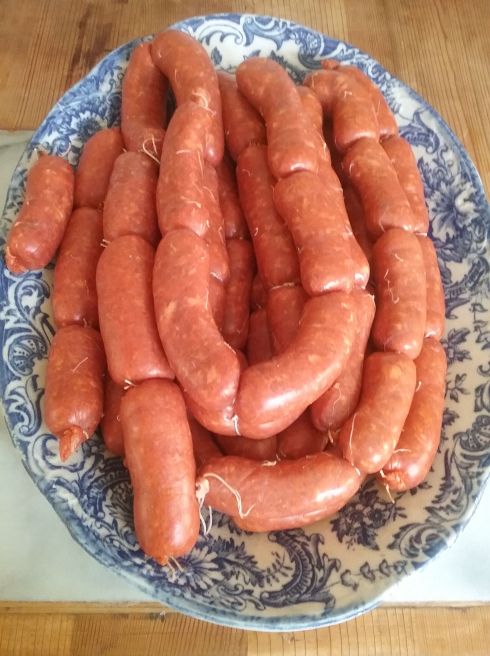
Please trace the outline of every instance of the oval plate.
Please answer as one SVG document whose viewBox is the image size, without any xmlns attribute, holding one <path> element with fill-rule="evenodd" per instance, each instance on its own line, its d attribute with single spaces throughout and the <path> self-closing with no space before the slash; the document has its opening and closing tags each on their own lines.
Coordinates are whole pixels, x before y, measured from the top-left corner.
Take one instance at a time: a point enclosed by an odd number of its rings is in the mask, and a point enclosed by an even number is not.
<svg viewBox="0 0 490 656">
<path fill-rule="evenodd" d="M 52 267 L 16 278 L 1 265 L 2 307 L 0 318 L 2 353 L 0 380 L 7 424 L 28 472 L 78 542 L 88 553 L 157 599 L 191 616 L 231 626 L 263 630 L 297 630 L 336 624 L 371 609 L 387 589 L 451 544 L 469 519 L 488 477 L 490 457 L 490 367 L 485 357 L 490 347 L 488 319 L 490 269 L 486 249 L 490 212 L 479 178 L 462 145 L 435 111 L 414 92 L 362 51 L 286 20 L 253 15 L 224 14 L 190 18 L 174 26 L 200 39 L 216 67 L 232 71 L 246 56 L 257 55 L 273 57 L 298 81 L 323 58 L 332 57 L 359 66 L 381 87 L 397 117 L 401 134 L 413 145 L 424 182 L 431 218 L 431 232 L 436 245 L 446 294 L 447 326 L 444 341 L 448 356 L 447 397 L 441 446 L 427 481 L 409 493 L 395 495 L 393 504 L 371 479 L 338 515 L 305 529 L 251 535 L 238 530 L 228 518 L 215 513 L 210 534 L 202 536 L 191 553 L 180 561 L 181 569 L 173 571 L 145 557 L 134 538 L 131 507 L 132 497 L 127 473 L 119 459 L 108 455 L 99 436 L 93 438 L 66 464 L 59 462 L 57 442 L 42 423 L 41 412 L 47 352 L 54 331 L 51 315 Z M 75 166 L 84 142 L 100 127 L 118 124 L 121 81 L 130 52 L 141 38 L 116 49 L 57 103 L 34 135 L 13 175 L 1 224 L 2 245 L 22 202 L 27 170 L 38 149 L 65 156 Z"/>
</svg>

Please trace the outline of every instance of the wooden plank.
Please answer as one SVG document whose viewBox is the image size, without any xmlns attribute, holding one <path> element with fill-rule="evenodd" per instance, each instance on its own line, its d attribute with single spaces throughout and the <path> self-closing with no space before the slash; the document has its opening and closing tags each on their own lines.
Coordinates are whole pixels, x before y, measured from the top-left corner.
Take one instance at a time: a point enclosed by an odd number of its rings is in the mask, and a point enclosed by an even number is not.
<svg viewBox="0 0 490 656">
<path fill-rule="evenodd" d="M 346 623 L 323 629 L 302 632 L 266 633 L 227 628 L 189 618 L 167 609 L 163 613 L 159 604 L 108 605 L 104 604 L 41 604 L 19 603 L 0 604 L 0 656 L 84 656 L 101 653 L 105 656 L 170 654 L 174 656 L 215 656 L 219 654 L 230 656 L 315 656 L 333 653 L 342 656 L 441 656 L 447 654 L 449 645 L 452 653 L 468 656 L 483 656 L 488 654 L 487 636 L 490 625 L 490 605 L 466 608 L 416 607 L 383 607 Z"/>
<path fill-rule="evenodd" d="M 412 86 L 436 108 L 454 130 L 473 158 L 486 186 L 490 189 L 490 132 L 484 128 L 490 123 L 490 42 L 485 25 L 488 21 L 488 0 L 474 0 L 468 4 L 457 0 L 416 0 L 386 3 L 381 0 L 306 0 L 300 3 L 293 0 L 240 0 L 230 1 L 189 0 L 185 3 L 156 0 L 79 0 L 75 2 L 68 0 L 3 0 L 0 4 L 0 129 L 34 129 L 61 94 L 90 70 L 96 62 L 117 46 L 135 37 L 157 31 L 174 22 L 189 16 L 224 11 L 265 13 L 292 19 L 317 29 L 335 38 L 346 40 L 367 51 L 396 75 Z"/>
</svg>

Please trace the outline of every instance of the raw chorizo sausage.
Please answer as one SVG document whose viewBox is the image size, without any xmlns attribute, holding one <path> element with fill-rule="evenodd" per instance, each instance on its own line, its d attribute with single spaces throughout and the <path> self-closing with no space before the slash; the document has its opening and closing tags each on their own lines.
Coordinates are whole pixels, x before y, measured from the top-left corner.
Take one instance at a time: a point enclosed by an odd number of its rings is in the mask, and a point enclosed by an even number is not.
<svg viewBox="0 0 490 656">
<path fill-rule="evenodd" d="M 242 374 L 236 404 L 236 412 L 240 434 L 249 437 L 267 437 L 274 433 L 259 430 L 259 426 L 284 419 L 283 425 L 275 426 L 275 432 L 285 429 L 295 419 L 337 379 L 349 355 L 357 326 L 355 318 L 355 301 L 352 296 L 343 292 L 332 292 L 326 295 L 309 299 L 305 305 L 297 334 L 287 349 L 281 354 L 267 361 L 249 367 Z"/>
<path fill-rule="evenodd" d="M 304 456 L 323 451 L 325 448 L 329 439 L 326 431 L 318 431 L 312 423 L 309 412 L 305 411 L 299 418 L 277 436 L 277 451 L 280 458 L 298 459 Z"/>
<path fill-rule="evenodd" d="M 245 240 L 231 239 L 226 242 L 230 266 L 230 278 L 226 287 L 225 310 L 222 334 L 226 341 L 235 349 L 241 349 L 245 347 L 247 342 L 250 309 L 250 299 L 251 287 L 255 269 L 255 260 L 252 246 L 250 242 Z"/>
<path fill-rule="evenodd" d="M 219 331 L 222 332 L 225 314 L 226 292 L 225 285 L 214 276 L 209 276 L 209 303 L 214 321 Z"/>
<path fill-rule="evenodd" d="M 295 460 L 283 460 L 272 465 L 234 456 L 228 456 L 209 462 L 199 473 L 197 483 L 198 491 L 205 496 L 205 503 L 219 511 L 233 516 L 238 525 L 250 531 L 284 530 L 308 525 L 336 512 L 352 497 L 359 487 L 363 477 L 346 461 L 326 453 L 318 453 Z"/>
<path fill-rule="evenodd" d="M 444 332 L 445 320 L 445 303 L 444 292 L 435 248 L 431 239 L 423 236 L 417 236 L 418 241 L 422 251 L 426 278 L 426 289 L 427 307 L 425 333 L 425 337 L 433 337 L 440 340 Z"/>
<path fill-rule="evenodd" d="M 299 281 L 299 265 L 297 255 L 291 235 L 287 227 L 275 209 L 272 192 L 274 180 L 268 168 L 266 147 L 262 146 L 250 146 L 239 157 L 237 168 L 237 178 L 241 204 L 249 229 L 253 241 L 259 273 L 266 289 L 288 283 L 295 283 Z"/>
<path fill-rule="evenodd" d="M 134 495 L 134 520 L 136 536 L 143 551 L 162 565 L 166 564 L 170 558 L 184 555 L 195 545 L 199 531 L 199 509 L 195 491 L 195 465 L 191 432 L 188 424 L 185 405 L 179 387 L 170 381 L 157 379 L 145 381 L 125 394 L 121 403 L 121 419 L 124 433 L 125 457 L 130 474 Z"/>
<path fill-rule="evenodd" d="M 85 143 L 78 165 L 75 176 L 74 201 L 74 207 L 91 207 L 97 209 L 102 209 L 114 164 L 116 160 L 123 151 L 124 147 L 120 128 L 106 128 L 98 131 Z"/>
<path fill-rule="evenodd" d="M 330 164 L 330 152 L 325 141 L 323 131 L 323 111 L 321 103 L 315 93 L 308 87 L 301 85 L 297 87 L 305 114 L 310 125 L 314 128 L 314 132 L 313 136 L 317 145 L 317 150 L 320 160 L 326 164 Z"/>
<path fill-rule="evenodd" d="M 319 159 L 314 127 L 310 126 L 296 86 L 282 66 L 271 59 L 255 57 L 250 57 L 239 65 L 236 72 L 236 79 L 239 90 L 260 113 L 265 120 L 268 146 L 267 150 L 269 167 L 273 176 L 279 179 L 297 171 L 306 170 L 317 173 Z"/>
<path fill-rule="evenodd" d="M 372 242 L 368 234 L 365 222 L 363 209 L 359 198 L 353 187 L 348 183 L 343 186 L 344 202 L 350 225 L 354 236 L 364 254 L 368 264 L 371 262 L 372 252 Z"/>
<path fill-rule="evenodd" d="M 203 135 L 205 139 L 205 158 L 215 166 L 222 160 L 224 149 L 224 142 L 221 101 L 217 75 L 209 56 L 203 47 L 198 41 L 187 34 L 176 30 L 167 30 L 157 35 L 151 46 L 151 51 L 154 62 L 168 79 L 175 95 L 178 107 L 190 100 L 196 103 L 206 110 L 211 119 L 210 124 Z"/>
<path fill-rule="evenodd" d="M 115 384 L 108 375 L 105 382 L 104 403 L 104 413 L 101 422 L 101 430 L 106 448 L 115 455 L 124 457 L 124 444 L 123 431 L 121 423 L 120 410 L 121 401 L 124 394 L 124 389 L 119 385 Z"/>
<path fill-rule="evenodd" d="M 225 142 L 232 157 L 236 161 L 243 150 L 252 144 L 266 144 L 266 132 L 264 123 L 260 115 L 256 110 L 240 92 L 237 87 L 235 77 L 223 72 L 219 72 L 218 79 L 221 95 Z"/>
<path fill-rule="evenodd" d="M 209 279 L 209 256 L 206 242 L 188 230 L 177 230 L 169 233 L 162 239 L 156 253 L 153 282 L 154 303 L 159 333 L 167 356 L 179 382 L 189 397 L 200 406 L 209 410 L 222 410 L 235 400 L 240 372 L 239 360 L 233 349 L 226 343 L 216 327 L 208 301 Z"/>
<path fill-rule="evenodd" d="M 247 346 L 247 356 L 250 365 L 269 360 L 272 356 L 272 347 L 266 310 L 261 308 L 256 310 L 251 313 L 249 321 L 249 328 Z"/>
<path fill-rule="evenodd" d="M 27 270 L 44 268 L 54 256 L 62 240 L 68 220 L 72 211 L 74 187 L 74 175 L 72 167 L 59 156 L 41 155 L 28 173 L 24 203 L 8 235 L 6 249 L 6 265 L 13 274 L 21 274 Z"/>
<path fill-rule="evenodd" d="M 142 153 L 134 152 L 127 152 L 120 155 L 115 161 L 104 204 L 103 217 L 103 228 L 104 238 L 108 243 L 121 236 L 130 234 L 139 235 L 148 241 L 152 246 L 156 246 L 160 237 L 157 218 L 155 196 L 158 177 L 158 168 L 152 160 Z"/>
<path fill-rule="evenodd" d="M 422 251 L 416 236 L 401 229 L 391 229 L 379 238 L 374 246 L 372 266 L 376 292 L 377 309 L 372 331 L 372 339 L 378 349 L 403 353 L 414 359 L 419 355 L 423 341 L 426 323 L 426 279 Z"/>
<path fill-rule="evenodd" d="M 131 55 L 128 66 L 123 77 L 121 100 L 121 130 L 127 151 L 140 151 L 147 152 L 159 161 L 165 132 L 164 128 L 166 121 L 166 95 L 168 87 L 168 82 L 154 62 L 151 56 L 151 43 L 142 43 L 135 47 Z"/>
<path fill-rule="evenodd" d="M 228 281 L 230 274 L 229 259 L 225 243 L 225 238 L 224 221 L 219 202 L 218 185 L 218 181 L 216 171 L 207 161 L 204 166 L 203 188 L 204 192 L 204 197 L 207 207 L 209 219 L 209 224 L 205 235 L 205 239 L 208 245 L 210 264 L 210 275 L 225 283 Z"/>
<path fill-rule="evenodd" d="M 198 423 L 192 416 L 188 415 L 188 421 L 191 432 L 192 438 L 194 458 L 198 469 L 205 465 L 209 460 L 222 456 L 222 452 L 216 444 L 212 436 L 209 431 Z"/>
<path fill-rule="evenodd" d="M 125 386 L 140 382 L 149 378 L 173 378 L 173 373 L 170 368 L 159 338 L 156 325 L 152 294 L 152 278 L 154 258 L 154 249 L 142 238 L 134 234 L 120 237 L 109 244 L 101 255 L 96 274 L 100 328 L 107 356 L 109 373 L 116 384 Z"/>
<path fill-rule="evenodd" d="M 249 234 L 246 222 L 239 202 L 237 185 L 235 177 L 234 166 L 226 154 L 221 162 L 216 168 L 216 172 L 218 180 L 218 184 L 219 202 L 223 218 L 225 237 L 227 239 L 245 239 L 249 238 Z"/>
<path fill-rule="evenodd" d="M 90 438 L 97 428 L 103 413 L 104 391 L 103 379 L 106 365 L 103 345 L 99 333 L 93 328 L 71 325 L 59 329 L 52 341 L 48 356 L 44 404 L 44 420 L 48 428 L 59 440 L 59 448 L 61 460 L 65 460 L 84 442 Z"/>
<path fill-rule="evenodd" d="M 392 455 L 398 441 L 412 402 L 416 383 L 416 369 L 412 360 L 402 354 L 376 352 L 368 356 L 365 362 L 360 403 L 351 417 L 343 426 L 338 438 L 345 459 L 364 473 L 374 473 L 383 468 Z"/>
<path fill-rule="evenodd" d="M 257 273 L 254 277 L 252 284 L 251 293 L 251 310 L 257 310 L 265 307 L 267 300 L 267 293 L 264 287 L 261 279 L 259 274 Z"/>
<path fill-rule="evenodd" d="M 293 285 L 295 286 L 284 286 L 271 289 L 267 298 L 267 318 L 272 344 L 274 354 L 278 354 L 284 351 L 289 345 L 297 332 L 305 303 L 307 299 L 307 294 L 301 286 Z"/>
<path fill-rule="evenodd" d="M 425 340 L 420 356 L 415 360 L 417 385 L 411 406 L 400 437 L 392 455 L 377 478 L 381 483 L 396 491 L 404 491 L 420 484 L 426 477 L 434 459 L 440 441 L 445 393 L 446 357 L 443 347 L 433 337 Z"/>
<path fill-rule="evenodd" d="M 90 208 L 79 208 L 74 211 L 69 221 L 59 252 L 55 265 L 52 300 L 54 321 L 57 327 L 75 323 L 83 325 L 87 325 L 97 328 L 99 323 L 98 318 L 96 283 L 96 270 L 98 261 L 102 251 L 102 216 L 100 211 Z"/>
</svg>

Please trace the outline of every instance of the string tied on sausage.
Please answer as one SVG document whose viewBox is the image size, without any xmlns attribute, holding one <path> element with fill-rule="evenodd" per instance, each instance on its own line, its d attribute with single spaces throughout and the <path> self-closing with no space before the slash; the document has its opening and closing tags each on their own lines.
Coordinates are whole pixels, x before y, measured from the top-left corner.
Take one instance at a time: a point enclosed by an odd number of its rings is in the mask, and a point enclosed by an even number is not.
<svg viewBox="0 0 490 656">
<path fill-rule="evenodd" d="M 143 141 L 142 148 L 143 153 L 147 155 L 149 157 L 159 165 L 160 165 L 160 161 L 158 157 L 157 156 L 157 149 L 155 139 L 153 135 L 150 137 L 148 137 Z M 152 152 L 147 148 L 146 143 L 151 140 L 154 151 Z"/>
<path fill-rule="evenodd" d="M 242 501 L 240 493 L 220 476 L 212 472 L 202 475 L 203 480 L 199 481 L 196 491 L 196 496 L 199 503 L 201 503 L 200 499 L 204 499 L 209 491 L 209 482 L 205 479 L 213 478 L 217 480 L 235 497 L 237 504 L 237 509 L 239 517 L 243 519 L 247 517 L 255 506 L 253 503 L 246 512 L 243 512 Z"/>
</svg>

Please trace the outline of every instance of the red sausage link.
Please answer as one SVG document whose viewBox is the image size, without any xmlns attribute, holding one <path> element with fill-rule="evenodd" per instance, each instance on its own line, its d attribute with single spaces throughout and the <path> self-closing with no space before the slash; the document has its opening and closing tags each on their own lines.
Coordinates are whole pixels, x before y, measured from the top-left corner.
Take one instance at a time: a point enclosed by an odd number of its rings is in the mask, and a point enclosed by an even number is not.
<svg viewBox="0 0 490 656">
<path fill-rule="evenodd" d="M 279 179 L 288 175 L 295 171 L 306 170 L 316 173 L 318 169 L 318 153 L 314 127 L 310 126 L 296 86 L 283 67 L 271 59 L 250 57 L 239 65 L 236 72 L 236 80 L 240 91 L 259 112 L 265 120 L 268 145 L 268 160 L 271 173 L 274 177 Z"/>
<path fill-rule="evenodd" d="M 329 70 L 317 71 L 306 78 L 305 84 L 313 90 L 317 95 L 327 116 L 331 115 L 333 126 L 333 133 L 335 146 L 340 152 L 344 152 L 353 144 L 361 138 L 379 139 L 379 127 L 375 109 L 373 105 L 369 91 L 366 90 L 365 86 L 351 76 L 344 74 L 340 67 L 336 70 Z"/>
<path fill-rule="evenodd" d="M 120 410 L 121 401 L 124 394 L 124 388 L 114 383 L 108 375 L 106 378 L 104 396 L 104 413 L 101 422 L 101 430 L 106 448 L 115 455 L 124 457 L 124 445 L 123 432 L 121 423 Z"/>
<path fill-rule="evenodd" d="M 181 105 L 176 109 L 168 126 L 162 150 L 156 198 L 159 226 L 162 234 L 180 228 L 187 228 L 202 236 L 207 232 L 209 225 L 209 214 L 203 188 L 205 139 L 210 130 L 211 120 L 209 112 L 196 103 L 189 102 Z"/>
<path fill-rule="evenodd" d="M 396 172 L 399 182 L 405 193 L 416 220 L 415 227 L 415 232 L 426 234 L 429 228 L 429 217 L 425 201 L 424 188 L 421 176 L 417 166 L 417 161 L 410 145 L 404 138 L 397 136 L 392 136 L 382 141 L 382 146 L 387 154 Z"/>
<path fill-rule="evenodd" d="M 218 79 L 221 95 L 224 131 L 226 144 L 233 159 L 237 161 L 242 151 L 252 144 L 266 144 L 266 132 L 264 123 L 260 115 L 248 101 L 239 91 L 237 87 L 235 77 L 223 72 L 219 72 Z"/>
<path fill-rule="evenodd" d="M 317 151 L 320 159 L 330 165 L 330 152 L 325 142 L 323 132 L 323 108 L 316 94 L 308 87 L 301 85 L 297 87 L 301 100 L 303 108 L 309 124 L 314 128 L 314 138 L 317 145 Z"/>
<path fill-rule="evenodd" d="M 311 413 L 313 422 L 317 429 L 324 431 L 339 428 L 352 414 L 357 406 L 362 386 L 362 374 L 367 345 L 376 309 L 373 296 L 363 291 L 356 291 L 354 294 L 356 302 L 357 332 L 353 343 L 351 352 L 344 368 L 334 385 L 330 388 L 311 405 Z"/>
<path fill-rule="evenodd" d="M 98 327 L 98 314 L 96 284 L 96 270 L 98 261 L 102 251 L 102 216 L 99 211 L 91 208 L 79 208 L 73 212 L 68 224 L 55 265 L 52 303 L 54 320 L 57 327 L 74 323 Z"/>
<path fill-rule="evenodd" d="M 106 365 L 103 345 L 99 332 L 89 327 L 71 325 L 59 329 L 54 337 L 49 351 L 46 378 L 46 386 L 44 402 L 44 419 L 48 428 L 59 440 L 60 457 L 64 461 L 84 442 L 90 438 L 95 431 L 103 413 L 104 394 L 103 381 Z"/>
<path fill-rule="evenodd" d="M 365 361 L 360 403 L 352 416 L 341 429 L 339 436 L 339 442 L 346 460 L 365 473 L 374 473 L 383 468 L 392 455 L 398 441 L 412 401 L 416 384 L 416 368 L 412 360 L 402 354 L 386 353 L 378 353 L 370 354 Z"/>
<path fill-rule="evenodd" d="M 154 62 L 168 79 L 175 95 L 178 107 L 190 100 L 207 110 L 211 120 L 209 127 L 204 133 L 205 141 L 205 158 L 215 166 L 222 160 L 224 149 L 224 142 L 221 101 L 217 75 L 209 56 L 201 44 L 190 36 L 179 31 L 173 30 L 167 30 L 157 35 L 151 46 L 151 51 Z"/>
<path fill-rule="evenodd" d="M 395 118 L 385 99 L 383 94 L 378 86 L 365 74 L 360 69 L 355 66 L 339 66 L 339 63 L 334 60 L 324 60 L 321 65 L 327 70 L 334 68 L 351 77 L 364 86 L 371 99 L 377 118 L 379 127 L 380 137 L 385 138 L 398 133 L 398 129 Z"/>
<path fill-rule="evenodd" d="M 390 228 L 401 228 L 412 232 L 416 230 L 417 221 L 399 181 L 395 170 L 383 148 L 378 142 L 372 139 L 359 139 L 347 152 L 343 161 L 343 168 L 360 197 L 363 207 L 367 229 L 370 235 L 375 238 Z"/>
<path fill-rule="evenodd" d="M 125 456 L 134 493 L 134 519 L 136 536 L 143 551 L 161 564 L 166 564 L 169 558 L 183 556 L 195 545 L 199 531 L 199 509 L 195 491 L 195 465 L 192 439 L 182 395 L 177 385 L 167 380 L 149 380 L 128 391 L 121 403 L 121 418 L 124 432 Z"/>
<path fill-rule="evenodd" d="M 306 411 L 292 424 L 277 436 L 278 444 L 278 454 L 280 458 L 298 459 L 304 456 L 323 451 L 327 445 L 328 439 L 328 434 L 324 431 L 322 432 L 316 429 L 313 425 L 308 411 Z"/>
<path fill-rule="evenodd" d="M 236 396 L 240 372 L 240 365 L 236 353 L 224 340 L 216 326 L 208 303 L 209 283 L 209 255 L 206 243 L 192 232 L 185 230 L 171 231 L 162 239 L 156 253 L 153 283 L 154 300 L 159 334 L 169 360 L 179 382 L 187 394 L 195 403 L 209 410 L 221 410 L 233 402 Z"/>
<path fill-rule="evenodd" d="M 267 318 L 272 344 L 274 354 L 278 354 L 284 351 L 288 347 L 298 331 L 299 324 L 307 297 L 307 295 L 303 288 L 295 285 L 296 286 L 286 286 L 271 289 L 267 299 Z"/>
<path fill-rule="evenodd" d="M 362 478 L 347 461 L 326 453 L 319 453 L 297 460 L 282 460 L 273 465 L 234 456 L 226 456 L 208 463 L 200 472 L 197 482 L 198 489 L 207 492 L 204 502 L 217 510 L 233 516 L 236 523 L 247 530 L 254 531 L 281 530 L 308 525 L 336 512 L 352 497 L 359 488 Z M 237 491 L 236 497 L 229 489 Z"/>
<path fill-rule="evenodd" d="M 300 172 L 278 182 L 274 189 L 274 200 L 276 208 L 289 227 L 298 252 L 302 284 L 306 292 L 312 296 L 335 290 L 349 291 L 354 284 L 355 268 L 351 256 L 350 243 L 346 237 L 346 227 L 345 208 L 343 213 L 335 211 L 335 204 L 338 199 L 343 202 L 340 184 L 326 185 L 318 176 L 308 172 Z"/>
<path fill-rule="evenodd" d="M 230 267 L 230 278 L 226 287 L 225 311 L 222 334 L 226 341 L 235 349 L 241 349 L 245 347 L 247 342 L 249 321 L 251 287 L 255 269 L 255 260 L 252 246 L 250 242 L 245 240 L 232 239 L 227 241 L 227 245 Z"/>
<path fill-rule="evenodd" d="M 122 83 L 121 114 L 121 130 L 127 151 L 145 151 L 160 160 L 162 145 L 165 133 L 164 126 L 166 122 L 166 95 L 168 87 L 168 82 L 151 58 L 151 45 L 147 43 L 142 43 L 133 50 Z"/>
<path fill-rule="evenodd" d="M 225 235 L 226 239 L 245 239 L 249 238 L 249 233 L 245 219 L 239 202 L 237 185 L 235 177 L 234 166 L 226 154 L 222 161 L 216 168 L 218 180 L 219 203 L 223 217 Z"/>
<path fill-rule="evenodd" d="M 98 296 L 100 328 L 106 350 L 109 372 L 115 383 L 125 386 L 151 378 L 173 378 L 173 373 L 170 368 L 159 338 L 156 325 L 152 294 L 152 278 L 154 258 L 154 250 L 143 238 L 133 235 L 120 237 L 109 244 L 101 255 L 97 269 L 96 279 Z"/>
<path fill-rule="evenodd" d="M 209 219 L 209 226 L 205 235 L 205 239 L 208 245 L 210 262 L 210 275 L 225 283 L 229 280 L 230 273 L 229 260 L 225 242 L 224 221 L 219 202 L 218 183 L 217 175 L 215 169 L 209 164 L 205 162 L 204 171 L 203 184 L 204 196 L 208 211 Z"/>
<path fill-rule="evenodd" d="M 251 313 L 249 321 L 249 328 L 247 346 L 247 355 L 250 366 L 268 360 L 272 357 L 272 347 L 268 324 L 267 314 L 265 309 L 257 309 Z"/>
<path fill-rule="evenodd" d="M 254 277 L 252 284 L 251 293 L 251 310 L 257 310 L 265 307 L 267 300 L 267 293 L 265 289 L 259 274 L 257 273 Z"/>
<path fill-rule="evenodd" d="M 423 236 L 417 236 L 418 241 L 422 251 L 426 277 L 426 288 L 427 308 L 425 332 L 425 337 L 433 337 L 440 340 L 444 332 L 445 322 L 445 299 L 435 247 L 431 239 Z"/>
<path fill-rule="evenodd" d="M 264 439 L 256 440 L 238 436 L 228 436 L 216 435 L 216 439 L 224 454 L 246 458 L 258 461 L 272 461 L 276 460 L 277 444 L 277 438 L 274 436 Z"/>
<path fill-rule="evenodd" d="M 237 167 L 237 178 L 242 208 L 252 237 L 259 273 L 266 289 L 288 283 L 294 283 L 299 282 L 299 265 L 296 250 L 289 230 L 275 209 L 272 192 L 274 180 L 268 168 L 266 147 L 260 146 L 250 146 L 240 155 Z"/>
<path fill-rule="evenodd" d="M 344 201 L 346 210 L 353 234 L 356 240 L 364 254 L 368 264 L 371 262 L 372 252 L 372 242 L 367 231 L 362 205 L 358 196 L 354 189 L 349 183 L 343 186 Z"/>
<path fill-rule="evenodd" d="M 309 299 L 306 303 L 297 334 L 287 349 L 281 354 L 268 361 L 251 366 L 242 373 L 236 406 L 240 434 L 249 437 L 267 437 L 273 433 L 259 431 L 260 425 L 279 421 L 279 427 L 275 426 L 276 430 L 283 430 L 294 420 L 337 379 L 349 355 L 357 327 L 355 319 L 355 301 L 351 295 L 341 292 L 332 292 L 326 295 Z"/>
<path fill-rule="evenodd" d="M 97 209 L 102 208 L 109 185 L 110 178 L 115 161 L 124 150 L 123 139 L 119 128 L 107 128 L 96 132 L 85 144 L 78 165 L 75 176 L 74 201 L 74 207 L 91 207 Z"/>
<path fill-rule="evenodd" d="M 214 321 L 219 331 L 222 332 L 224 323 L 225 314 L 226 292 L 225 285 L 219 280 L 213 276 L 209 276 L 209 303 Z"/>
<path fill-rule="evenodd" d="M 422 251 L 416 236 L 401 229 L 393 229 L 385 233 L 375 244 L 373 250 L 373 273 L 376 290 L 377 309 L 372 331 L 372 338 L 377 349 L 404 353 L 413 360 L 418 356 L 422 347 L 426 323 L 426 278 Z"/>
<path fill-rule="evenodd" d="M 193 417 L 188 415 L 188 421 L 191 432 L 192 438 L 194 458 L 198 469 L 204 466 L 209 461 L 215 458 L 222 456 L 222 452 L 216 444 L 212 436 L 209 431 L 198 423 Z"/>
<path fill-rule="evenodd" d="M 27 270 L 44 268 L 54 256 L 62 240 L 68 220 L 72 211 L 74 184 L 74 175 L 72 167 L 64 160 L 58 156 L 41 155 L 28 173 L 24 203 L 8 235 L 6 250 L 6 265 L 13 274 L 21 274 Z"/>
<path fill-rule="evenodd" d="M 410 410 L 394 453 L 383 468 L 383 474 L 378 475 L 378 481 L 396 491 L 403 491 L 417 486 L 426 478 L 439 446 L 444 408 L 445 379 L 447 364 L 444 349 L 434 338 L 427 338 L 419 356 L 415 361 L 417 385 Z"/>
<path fill-rule="evenodd" d="M 132 152 L 127 152 L 120 155 L 115 161 L 104 205 L 103 216 L 103 227 L 104 239 L 109 242 L 121 236 L 131 234 L 140 236 L 147 240 L 152 246 L 156 246 L 160 237 L 158 226 L 155 200 L 156 188 L 158 177 L 158 168 L 152 160 L 142 153 Z"/>
</svg>

